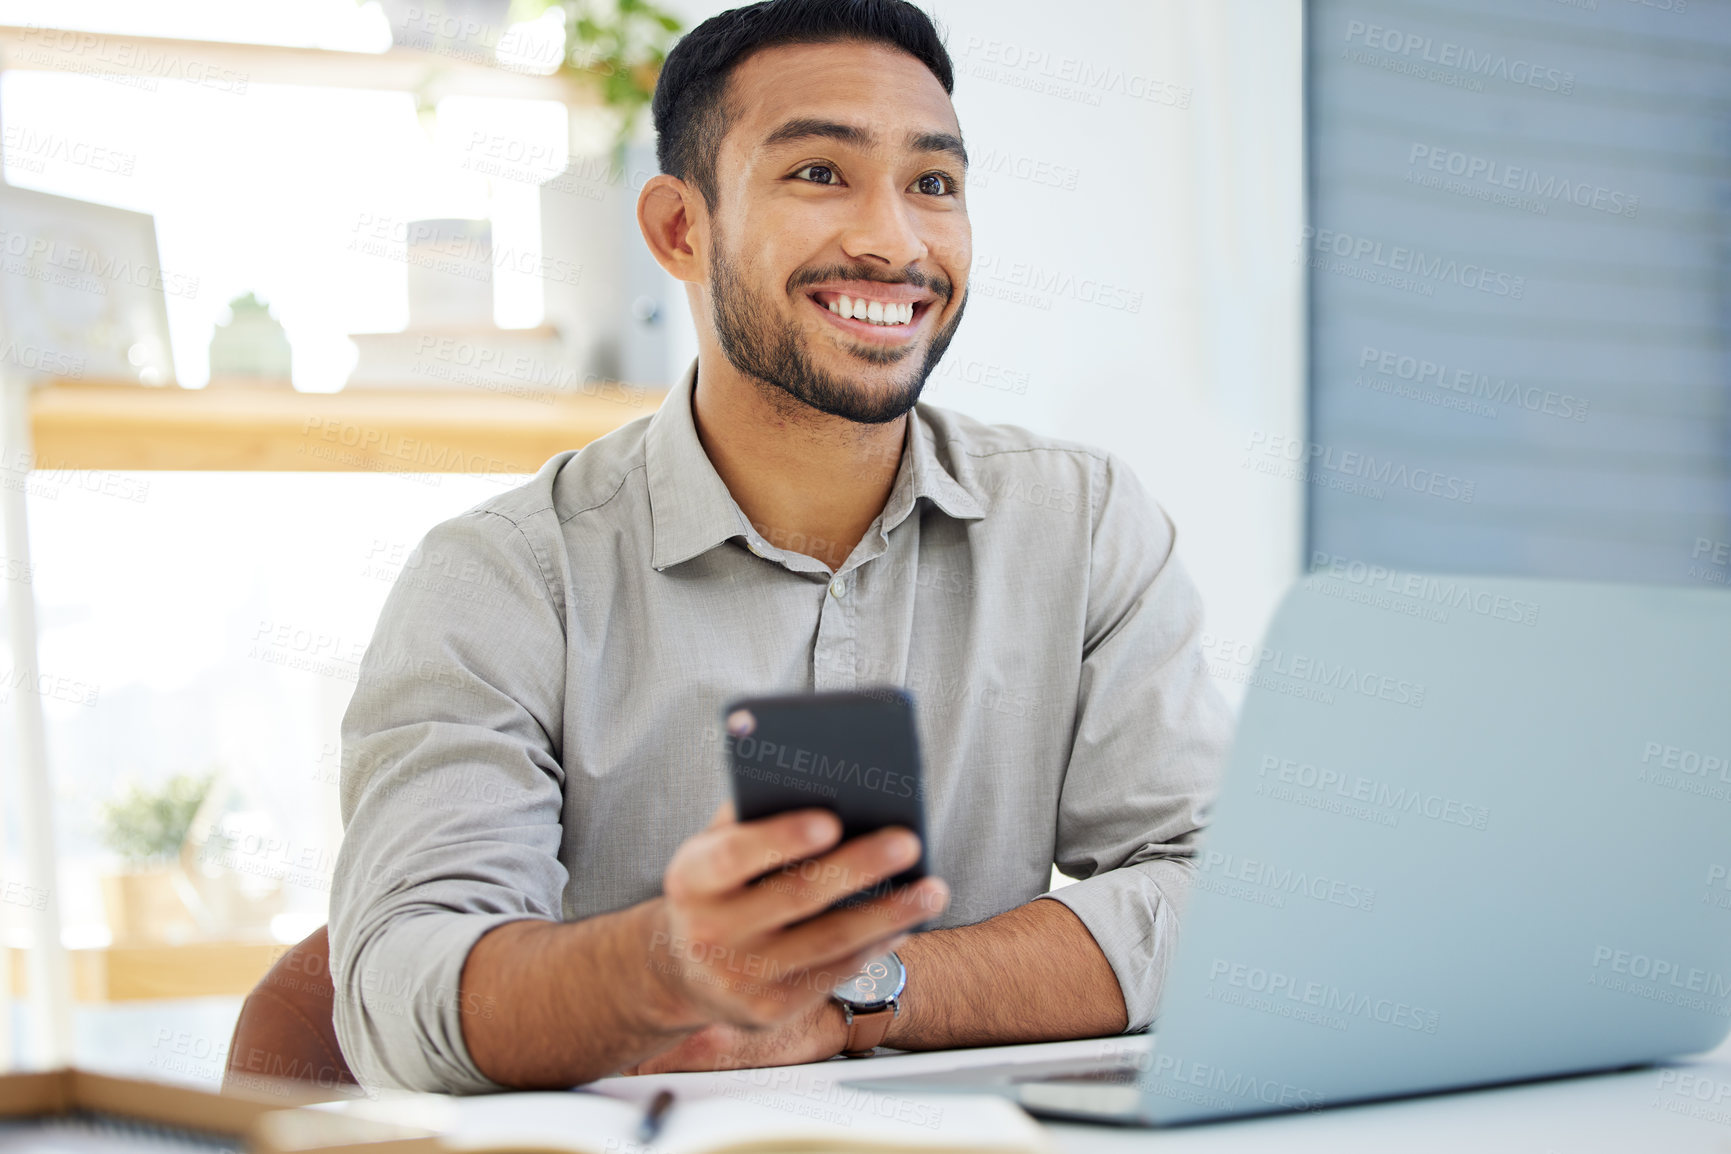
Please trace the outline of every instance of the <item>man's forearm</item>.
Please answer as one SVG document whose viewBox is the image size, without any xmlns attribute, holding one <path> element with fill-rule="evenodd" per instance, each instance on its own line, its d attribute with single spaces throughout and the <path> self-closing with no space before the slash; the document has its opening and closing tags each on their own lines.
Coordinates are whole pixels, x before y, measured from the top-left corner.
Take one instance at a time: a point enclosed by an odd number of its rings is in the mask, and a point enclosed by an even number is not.
<svg viewBox="0 0 1731 1154">
<path fill-rule="evenodd" d="M 1106 1036 L 1123 1032 L 1128 1020 L 1125 1004 L 1115 973 L 1082 921 L 1059 901 L 1037 900 L 975 925 L 914 935 L 899 950 L 909 974 L 901 1012 L 884 1041 L 887 1047 L 915 1050 Z"/>
<path fill-rule="evenodd" d="M 528 920 L 501 925 L 481 938 L 471 950 L 462 973 L 463 1004 L 492 1007 L 493 1014 L 463 1014 L 463 1035 L 471 1057 L 485 1076 L 511 1088 L 565 1088 L 608 1075 L 675 1044 L 704 1023 L 680 1021 L 679 1010 L 651 969 L 655 963 L 648 945 L 657 927 L 654 901 L 570 924 Z"/>
</svg>

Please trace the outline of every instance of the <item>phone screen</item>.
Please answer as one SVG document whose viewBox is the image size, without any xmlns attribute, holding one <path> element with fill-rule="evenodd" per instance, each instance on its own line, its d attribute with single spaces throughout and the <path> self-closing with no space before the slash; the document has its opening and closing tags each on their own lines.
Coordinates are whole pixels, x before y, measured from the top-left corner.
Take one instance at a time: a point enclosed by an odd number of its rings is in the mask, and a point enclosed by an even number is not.
<svg viewBox="0 0 1731 1154">
<path fill-rule="evenodd" d="M 842 824 L 844 841 L 894 824 L 911 829 L 921 840 L 921 858 L 910 868 L 837 904 L 852 904 L 926 877 L 924 792 L 912 697 L 898 686 L 868 689 L 743 698 L 729 703 L 723 708 L 723 730 L 738 819 L 753 820 L 796 809 L 825 808 L 836 814 Z"/>
</svg>

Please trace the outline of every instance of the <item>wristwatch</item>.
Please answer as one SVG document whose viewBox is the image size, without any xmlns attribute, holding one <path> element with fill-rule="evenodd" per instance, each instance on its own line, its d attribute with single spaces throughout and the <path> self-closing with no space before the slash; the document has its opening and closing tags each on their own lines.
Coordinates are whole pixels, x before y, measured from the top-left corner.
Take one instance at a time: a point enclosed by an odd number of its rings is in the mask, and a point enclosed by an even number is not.
<svg viewBox="0 0 1731 1154">
<path fill-rule="evenodd" d="M 870 960 L 856 973 L 834 987 L 831 995 L 842 1006 L 848 1034 L 842 1052 L 850 1058 L 869 1055 L 883 1040 L 899 1013 L 899 999 L 906 985 L 907 971 L 898 954 L 893 951 Z"/>
</svg>

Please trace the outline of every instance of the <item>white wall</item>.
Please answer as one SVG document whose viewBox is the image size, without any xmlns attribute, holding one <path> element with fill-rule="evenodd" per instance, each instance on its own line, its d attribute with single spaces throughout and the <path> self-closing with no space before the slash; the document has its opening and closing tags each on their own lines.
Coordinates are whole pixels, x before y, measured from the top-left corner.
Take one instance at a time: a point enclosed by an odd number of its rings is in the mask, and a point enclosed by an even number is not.
<svg viewBox="0 0 1731 1154">
<path fill-rule="evenodd" d="M 1124 456 L 1178 524 L 1183 555 L 1208 599 L 1211 630 L 1224 637 L 1254 641 L 1301 560 L 1302 495 L 1296 486 L 1241 468 L 1251 432 L 1303 433 L 1301 268 L 1294 259 L 1301 221 L 1300 10 L 1296 0 L 1098 0 L 1062 5 L 1043 0 L 936 0 L 930 4 L 957 66 L 955 102 L 972 161 L 969 200 L 975 238 L 974 292 L 957 339 L 925 395 L 935 403 L 1107 448 Z M 733 4 L 681 0 L 670 5 L 692 24 Z M 1003 299 L 1020 288 L 1037 299 L 1033 304 Z"/>
</svg>

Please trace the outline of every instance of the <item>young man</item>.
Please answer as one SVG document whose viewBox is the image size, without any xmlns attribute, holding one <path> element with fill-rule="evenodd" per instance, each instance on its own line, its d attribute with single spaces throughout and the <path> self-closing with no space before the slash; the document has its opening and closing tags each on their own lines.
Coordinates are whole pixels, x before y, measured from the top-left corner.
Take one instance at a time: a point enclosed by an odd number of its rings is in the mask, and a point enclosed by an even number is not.
<svg viewBox="0 0 1731 1154">
<path fill-rule="evenodd" d="M 657 413 L 547 464 L 530 484 L 433 529 L 384 609 L 344 726 L 346 835 L 331 901 L 335 1021 L 345 1054 L 362 1081 L 441 1090 L 568 1086 L 613 1073 L 796 1063 L 884 1046 L 915 1049 L 1115 1034 L 1150 1023 L 1229 719 L 1199 657 L 1200 602 L 1173 554 L 1172 526 L 1111 454 L 915 403 L 962 318 L 972 250 L 950 59 L 927 16 L 903 0 L 768 0 L 708 20 L 678 43 L 662 71 L 654 107 L 662 169 L 639 195 L 639 225 L 656 259 L 685 285 L 701 342 L 697 360 Z M 744 693 L 886 684 L 908 686 L 918 705 L 932 879 L 854 909 L 823 912 L 836 898 L 898 872 L 919 852 L 911 832 L 893 829 L 839 844 L 838 822 L 820 810 L 744 824 L 732 820 L 717 721 L 723 701 Z M 905 987 L 893 1007 L 832 994 L 867 963 Z M 1041 901 L 1053 862 L 1078 881 Z"/>
</svg>

